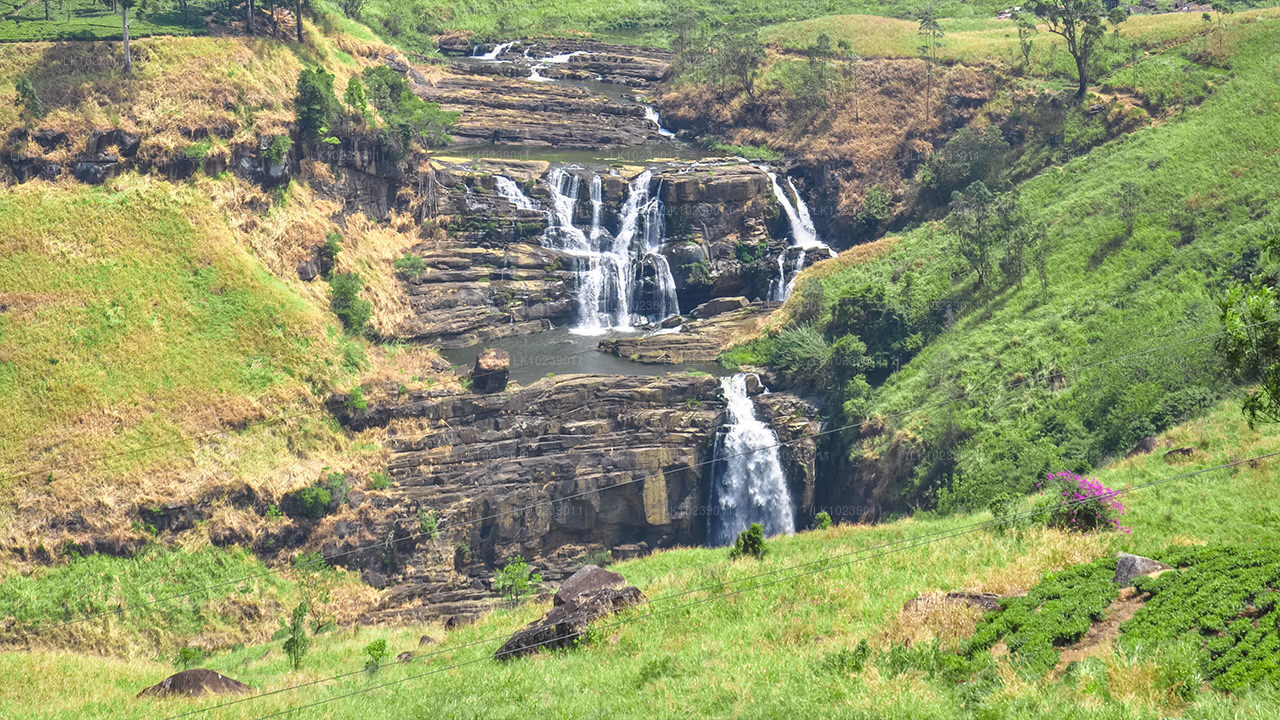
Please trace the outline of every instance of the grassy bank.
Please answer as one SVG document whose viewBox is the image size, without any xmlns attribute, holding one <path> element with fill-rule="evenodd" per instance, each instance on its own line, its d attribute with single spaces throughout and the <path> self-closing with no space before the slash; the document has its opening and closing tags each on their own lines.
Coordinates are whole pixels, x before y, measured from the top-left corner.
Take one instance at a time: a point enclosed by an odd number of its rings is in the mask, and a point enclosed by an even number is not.
<svg viewBox="0 0 1280 720">
<path fill-rule="evenodd" d="M 204 664 L 266 691 L 362 668 L 366 643 L 385 638 L 393 654 L 409 649 L 419 657 L 408 665 L 392 664 L 373 677 L 357 672 L 347 679 L 217 711 L 213 718 L 248 718 L 422 673 L 437 673 L 307 710 L 308 717 L 527 717 L 531 707 L 558 717 L 634 717 L 749 714 L 806 717 L 946 718 L 983 717 L 1152 718 L 1176 714 L 1200 718 L 1256 717 L 1277 695 L 1267 688 L 1227 695 L 1205 690 L 1184 698 L 1163 693 L 1151 669 L 1159 670 L 1160 647 L 1105 654 L 1091 681 L 1075 683 L 1029 678 L 1007 663 L 993 686 L 976 693 L 928 670 L 922 655 L 894 655 L 889 648 L 909 642 L 921 654 L 937 639 L 941 648 L 957 647 L 979 621 L 974 612 L 903 613 L 903 603 L 921 593 L 962 589 L 1012 594 L 1033 587 L 1044 573 L 1125 550 L 1150 554 L 1172 544 L 1280 542 L 1276 511 L 1275 460 L 1132 492 L 1124 498 L 1133 535 L 1114 533 L 1080 535 L 1042 528 L 1003 534 L 982 530 L 645 619 L 632 610 L 630 624 L 598 630 L 587 647 L 504 663 L 488 660 L 449 670 L 449 665 L 488 656 L 500 641 L 464 648 L 469 643 L 507 634 L 545 611 L 539 603 L 487 617 L 475 625 L 445 633 L 437 626 L 342 630 L 317 637 L 300 673 L 289 672 L 279 641 L 217 653 Z M 84 654 L 37 651 L 0 654 L 0 669 L 16 692 L 6 693 L 0 711 L 39 708 L 31 718 L 143 718 L 187 712 L 215 702 L 136 700 L 131 696 L 174 670 L 169 659 L 110 659 Z M 919 517 L 877 526 L 845 525 L 770 541 L 767 559 L 729 561 L 723 549 L 676 549 L 614 567 L 652 599 L 707 587 L 739 588 L 756 583 L 745 578 L 908 538 L 961 529 L 991 518 L 985 514 Z M 1159 450 L 1104 468 L 1097 477 L 1110 487 L 1122 488 L 1253 454 L 1280 450 L 1275 430 L 1249 431 L 1233 402 L 1162 436 Z M 699 592 L 651 606 L 655 610 L 709 597 Z M 1169 462 L 1163 454 L 1169 447 L 1192 447 L 1192 455 Z M 865 639 L 873 655 L 861 667 L 851 658 Z M 441 642 L 419 648 L 424 633 Z"/>
</svg>

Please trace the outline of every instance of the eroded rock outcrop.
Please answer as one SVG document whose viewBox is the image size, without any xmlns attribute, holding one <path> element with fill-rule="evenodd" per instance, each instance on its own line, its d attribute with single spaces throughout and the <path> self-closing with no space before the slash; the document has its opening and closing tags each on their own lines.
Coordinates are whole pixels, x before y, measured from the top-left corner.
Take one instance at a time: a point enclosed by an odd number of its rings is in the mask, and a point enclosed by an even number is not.
<svg viewBox="0 0 1280 720">
<path fill-rule="evenodd" d="M 635 586 L 626 586 L 623 576 L 588 564 L 568 578 L 554 597 L 552 609 L 543 617 L 517 632 L 495 652 L 495 659 L 509 660 L 543 650 L 570 647 L 585 635 L 591 623 L 615 613 L 627 607 L 645 602 L 644 596 Z"/>
<path fill-rule="evenodd" d="M 238 694 L 253 691 L 250 686 L 208 669 L 190 669 L 171 675 L 162 681 L 139 692 L 137 697 L 163 697 L 177 695 L 188 697 L 199 697 L 210 695 Z"/>
</svg>

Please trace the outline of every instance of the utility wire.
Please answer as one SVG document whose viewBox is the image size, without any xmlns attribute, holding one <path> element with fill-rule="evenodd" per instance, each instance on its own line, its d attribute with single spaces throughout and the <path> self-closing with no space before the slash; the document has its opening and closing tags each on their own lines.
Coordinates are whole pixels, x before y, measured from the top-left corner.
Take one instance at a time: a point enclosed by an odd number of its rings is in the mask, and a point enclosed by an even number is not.
<svg viewBox="0 0 1280 720">
<path fill-rule="evenodd" d="M 1033 376 L 1023 380 L 982 391 L 962 393 L 938 402 L 881 416 L 875 420 L 869 419 L 836 427 L 728 456 L 710 459 L 702 462 L 677 466 L 671 469 L 612 484 L 495 513 L 464 522 L 457 527 L 467 527 L 537 508 L 583 497 L 661 477 L 672 471 L 696 469 L 722 460 L 735 458 L 857 428 L 886 419 L 895 419 L 909 414 L 947 406 L 963 400 L 1020 388 L 1041 381 Z M 24 631 L 21 636 L 25 638 L 111 615 L 120 615 L 132 609 L 139 609 L 188 597 L 201 593 L 280 573 L 284 568 L 266 568 L 256 573 L 179 593 L 91 614 L 52 625 Z M 1068 372 L 1075 373 L 1226 335 L 1225 330 L 1125 354 L 1070 369 L 1051 372 L 1042 380 L 1048 382 L 1064 377 Z M 358 547 L 314 560 L 303 562 L 292 569 L 303 569 L 310 565 L 327 564 L 334 560 L 380 547 L 382 542 Z M 426 537 L 429 533 L 415 532 L 395 541 L 400 542 L 415 540 Z M 1254 326 L 1280 322 L 1278 318 L 1251 324 Z"/>
<path fill-rule="evenodd" d="M 642 605 L 650 606 L 667 599 L 802 568 L 813 568 L 799 573 L 715 594 L 709 597 L 596 626 L 595 630 L 605 630 L 700 605 L 716 600 L 845 567 L 865 561 L 1014 522 L 1041 514 L 1042 510 L 1033 510 L 1004 518 L 973 523 L 947 531 L 941 531 L 782 568 L 776 570 L 638 603 L 633 608 Z M 1059 508 L 1070 508 L 1117 497 L 1136 491 L 1280 456 L 1279 451 L 1241 459 L 1132 486 L 1128 488 L 1061 503 Z M 355 690 L 311 703 L 289 707 L 254 719 L 265 720 L 296 711 L 304 710 L 431 675 L 488 660 L 491 656 L 487 653 L 482 656 L 402 678 Z M 360 670 L 251 696 L 165 718 L 171 720 L 204 713 L 253 700 L 362 673 Z M 582 633 L 574 633 L 564 638 L 554 638 L 521 648 L 521 652 L 579 637 Z M 475 641 L 449 650 L 454 651 L 508 636 L 499 636 L 490 640 Z M 862 555 L 870 550 L 878 550 L 874 554 Z M 829 563 L 842 559 L 846 561 L 833 565 Z"/>
</svg>

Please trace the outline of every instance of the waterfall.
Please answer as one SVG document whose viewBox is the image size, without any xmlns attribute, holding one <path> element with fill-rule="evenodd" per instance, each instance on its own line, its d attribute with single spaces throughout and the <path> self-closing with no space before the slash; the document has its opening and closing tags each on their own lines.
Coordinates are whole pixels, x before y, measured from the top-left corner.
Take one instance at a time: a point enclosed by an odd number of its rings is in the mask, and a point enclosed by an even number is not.
<svg viewBox="0 0 1280 720">
<path fill-rule="evenodd" d="M 579 199 L 581 177 L 563 167 L 554 167 L 547 174 L 552 200 L 548 213 L 548 225 L 543 244 L 567 253 L 574 261 L 577 315 L 573 331 L 582 334 L 601 334 L 611 329 L 626 329 L 649 322 L 663 319 L 679 313 L 675 282 L 667 260 L 659 253 L 664 239 L 661 202 L 658 197 L 650 195 L 651 171 L 645 170 L 629 184 L 628 196 L 621 210 L 620 228 L 615 236 L 604 227 L 603 181 L 597 173 L 590 176 L 591 226 L 586 232 L 574 224 L 574 215 Z M 643 282 L 646 268 L 650 271 L 656 287 L 652 293 L 645 292 Z"/>
<path fill-rule="evenodd" d="M 834 256 L 829 247 L 818 239 L 816 229 L 808 209 L 790 177 L 786 179 L 790 195 L 782 188 L 776 173 L 768 171 L 775 197 L 784 210 L 790 224 L 791 247 L 778 255 L 778 277 L 771 283 L 770 300 L 786 300 L 792 291 L 796 279 L 803 268 L 807 252 L 819 248 Z M 786 262 L 790 253 L 792 259 L 790 263 Z"/>
<path fill-rule="evenodd" d="M 498 43 L 491 51 L 482 54 L 478 52 L 479 45 L 473 53 L 473 57 L 481 60 L 492 61 L 497 60 L 498 56 L 515 44 L 514 42 Z"/>
<path fill-rule="evenodd" d="M 737 374 L 720 380 L 727 406 L 728 422 L 717 436 L 712 473 L 708 527 L 708 543 L 713 546 L 732 545 L 738 533 L 755 523 L 762 525 L 767 536 L 794 533 L 794 514 L 785 476 L 779 455 L 777 437 L 770 427 L 756 417 L 755 404 L 747 392 L 747 374 Z"/>
<path fill-rule="evenodd" d="M 512 180 L 504 176 L 494 175 L 497 192 L 505 199 L 509 201 L 519 210 L 538 210 L 537 204 L 532 199 L 525 195 L 519 186 Z"/>
<path fill-rule="evenodd" d="M 675 134 L 662 126 L 657 109 L 650 105 L 645 105 L 645 117 L 656 125 L 659 135 L 666 138 L 674 138 Z"/>
</svg>

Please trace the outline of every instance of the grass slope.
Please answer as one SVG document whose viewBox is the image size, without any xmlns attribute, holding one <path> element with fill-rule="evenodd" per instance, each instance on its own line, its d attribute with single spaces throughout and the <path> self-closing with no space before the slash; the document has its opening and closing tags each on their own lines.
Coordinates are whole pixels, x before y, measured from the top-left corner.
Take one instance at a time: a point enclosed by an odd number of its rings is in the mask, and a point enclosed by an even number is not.
<svg viewBox="0 0 1280 720">
<path fill-rule="evenodd" d="M 977 624 L 973 614 L 912 616 L 901 611 L 904 602 L 922 592 L 962 589 L 1009 593 L 1031 589 L 1045 572 L 1127 551 L 1153 553 L 1171 544 L 1276 542 L 1280 537 L 1276 513 L 1275 460 L 1133 492 L 1125 498 L 1133 533 L 1076 535 L 1042 529 L 1001 535 L 979 531 L 612 628 L 600 628 L 587 647 L 502 663 L 486 658 L 499 642 L 464 648 L 467 643 L 504 635 L 543 613 L 545 602 L 498 614 L 444 636 L 443 643 L 417 647 L 422 632 L 441 639 L 440 628 L 347 629 L 318 637 L 301 673 L 290 673 L 278 642 L 218 653 L 205 664 L 266 691 L 361 668 L 363 645 L 382 637 L 394 653 L 412 649 L 419 658 L 409 666 L 391 665 L 372 678 L 362 675 L 217 711 L 216 718 L 248 718 L 422 673 L 433 674 L 308 710 L 307 717 L 529 717 L 609 717 L 754 716 L 904 718 L 1151 718 L 1176 714 L 1200 718 L 1257 717 L 1278 695 L 1267 687 L 1231 695 L 1203 691 L 1186 700 L 1160 689 L 1160 650 L 1137 648 L 1107 655 L 1088 682 L 1061 683 L 1024 676 L 1011 664 L 996 662 L 996 675 L 980 693 L 924 669 L 934 638 L 955 649 Z M 46 718 L 144 718 L 190 711 L 215 702 L 134 700 L 133 694 L 174 670 L 168 660 L 120 659 L 39 650 L 0 654 L 0 671 L 14 690 L 0 701 L 0 713 Z M 770 540 L 767 559 L 729 561 L 723 549 L 681 549 L 621 564 L 615 568 L 652 598 L 709 587 L 751 585 L 748 577 L 900 540 L 964 528 L 991 518 L 985 514 L 917 517 L 878 526 L 842 526 Z M 1238 404 L 1228 402 L 1209 415 L 1166 433 L 1162 446 L 1192 446 L 1194 454 L 1170 464 L 1159 451 L 1104 468 L 1098 475 L 1105 484 L 1121 488 L 1252 454 L 1280 450 L 1280 436 L 1273 429 L 1249 430 L 1240 418 Z M 914 655 L 895 651 L 857 669 L 856 648 L 864 639 L 875 652 L 912 639 Z M 699 592 L 652 606 L 657 609 L 709 597 Z M 445 666 L 474 659 L 480 662 L 452 670 Z"/>
<path fill-rule="evenodd" d="M 891 250 L 866 262 L 837 262 L 816 266 L 800 281 L 791 312 L 816 294 L 802 290 L 811 281 L 822 289 L 816 323 L 834 342 L 844 330 L 829 324 L 834 303 L 882 287 L 887 300 L 917 322 L 949 307 L 957 317 L 938 337 L 923 336 L 923 349 L 870 395 L 871 415 L 935 404 L 952 393 L 978 393 L 981 397 L 913 416 L 868 444 L 862 457 L 886 472 L 900 498 L 929 502 L 950 491 L 953 499 L 979 506 L 1003 489 L 1025 490 L 1042 471 L 1097 462 L 1100 458 L 1128 451 L 1137 440 L 1194 413 L 1229 386 L 1210 342 L 1190 343 L 1158 355 L 1071 372 L 1102 360 L 1217 332 L 1217 299 L 1229 283 L 1247 276 L 1264 239 L 1274 233 L 1280 128 L 1280 84 L 1275 73 L 1277 21 L 1269 19 L 1233 26 L 1224 40 L 1232 78 L 1200 107 L 1116 141 L 1023 183 L 1019 190 L 1033 222 L 1046 226 L 1051 242 L 1045 290 L 1031 269 L 1021 287 L 997 282 L 980 289 L 942 225 L 929 224 L 900 238 Z M 1124 183 L 1134 184 L 1139 198 L 1133 237 L 1126 238 L 1117 203 Z M 1062 386 L 1027 381 L 1057 370 L 1069 371 Z M 894 448 L 911 447 L 917 462 L 893 465 Z"/>
</svg>

